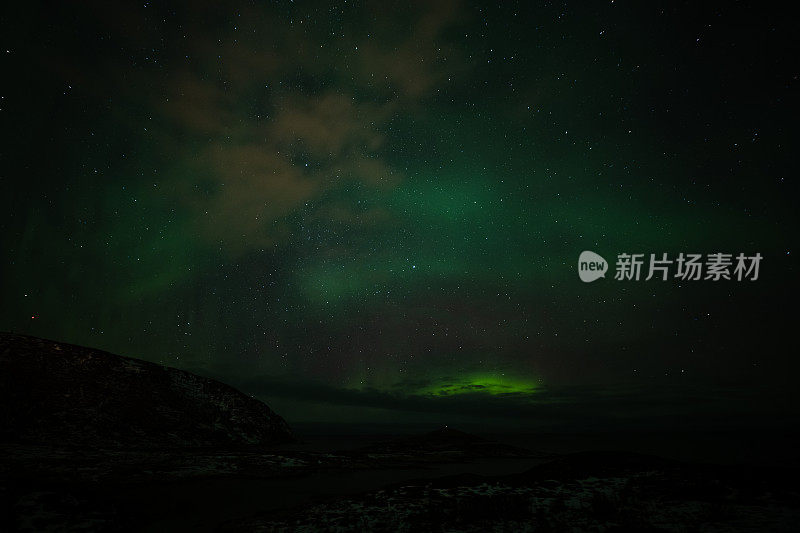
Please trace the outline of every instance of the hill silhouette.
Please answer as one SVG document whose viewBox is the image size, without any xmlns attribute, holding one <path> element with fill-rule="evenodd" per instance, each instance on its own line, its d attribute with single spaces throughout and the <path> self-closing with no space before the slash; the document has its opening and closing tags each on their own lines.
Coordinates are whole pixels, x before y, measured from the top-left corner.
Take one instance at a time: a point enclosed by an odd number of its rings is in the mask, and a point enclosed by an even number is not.
<svg viewBox="0 0 800 533">
<path fill-rule="evenodd" d="M 264 445 L 286 442 L 294 438 L 287 423 L 263 403 L 225 384 L 181 370 L 88 348 L 10 333 L 0 333 L 0 441 L 49 445 L 150 447 Z"/>
</svg>

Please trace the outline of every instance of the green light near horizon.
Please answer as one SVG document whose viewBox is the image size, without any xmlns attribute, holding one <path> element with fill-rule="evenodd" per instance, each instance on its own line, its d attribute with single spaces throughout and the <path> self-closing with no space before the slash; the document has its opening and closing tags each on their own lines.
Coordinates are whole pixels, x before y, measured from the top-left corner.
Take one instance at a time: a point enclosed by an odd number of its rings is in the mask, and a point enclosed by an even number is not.
<svg viewBox="0 0 800 533">
<path fill-rule="evenodd" d="M 533 380 L 509 377 L 493 374 L 472 374 L 456 381 L 450 381 L 439 384 L 433 384 L 418 391 L 418 394 L 435 397 L 451 397 L 468 394 L 485 394 L 493 396 L 508 395 L 530 395 L 535 393 L 540 387 L 539 383 Z"/>
</svg>

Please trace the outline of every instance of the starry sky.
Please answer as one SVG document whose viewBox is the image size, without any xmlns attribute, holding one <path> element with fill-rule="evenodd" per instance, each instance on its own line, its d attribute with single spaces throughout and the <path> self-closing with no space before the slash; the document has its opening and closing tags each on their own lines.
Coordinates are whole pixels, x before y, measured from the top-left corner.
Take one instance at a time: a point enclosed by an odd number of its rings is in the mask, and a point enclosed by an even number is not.
<svg viewBox="0 0 800 533">
<path fill-rule="evenodd" d="M 800 71 L 790 51 L 795 31 L 779 10 L 727 2 L 297 2 L 255 3 L 23 3 L 4 12 L 0 42 L 2 144 L 0 148 L 0 329 L 105 349 L 217 377 L 265 400 L 290 422 L 383 423 L 451 422 L 530 428 L 689 424 L 781 423 L 796 414 L 796 306 L 798 90 Z M 619 253 L 760 253 L 763 257 L 756 281 L 614 280 L 611 275 L 590 284 L 579 281 L 576 259 L 583 250 L 593 250 L 613 264 Z"/>
</svg>

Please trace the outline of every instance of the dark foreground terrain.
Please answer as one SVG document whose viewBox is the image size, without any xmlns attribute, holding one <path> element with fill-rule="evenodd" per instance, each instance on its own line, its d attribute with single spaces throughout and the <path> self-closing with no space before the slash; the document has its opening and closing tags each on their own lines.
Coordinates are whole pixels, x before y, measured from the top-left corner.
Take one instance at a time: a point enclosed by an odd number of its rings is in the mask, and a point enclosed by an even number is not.
<svg viewBox="0 0 800 533">
<path fill-rule="evenodd" d="M 184 371 L 88 348 L 20 335 L 0 332 L 0 442 L 49 443 L 89 447 L 155 447 L 265 445 L 293 440 L 291 432 L 285 421 L 262 403 L 225 384 Z"/>
<path fill-rule="evenodd" d="M 799 470 L 776 453 L 787 451 L 784 435 L 733 457 L 715 456 L 715 450 L 732 449 L 733 434 L 706 438 L 708 454 L 682 460 L 661 458 L 653 454 L 610 451 L 634 440 L 604 441 L 598 436 L 568 436 L 548 447 L 545 435 L 482 437 L 447 428 L 413 435 L 359 436 L 345 446 L 335 439 L 319 441 L 293 434 L 283 420 L 262 403 L 223 384 L 174 369 L 51 341 L 5 334 L 0 337 L 0 415 L 4 424 L 0 446 L 0 531 L 728 531 L 796 531 L 800 522 Z M 659 435 L 644 438 L 645 445 L 664 441 Z M 679 439 L 691 443 L 703 442 L 697 435 Z M 642 443 L 629 449 L 649 451 Z"/>
<path fill-rule="evenodd" d="M 520 473 L 504 476 L 481 476 L 468 474 L 400 483 L 385 488 L 277 514 L 272 513 L 225 524 L 222 529 L 232 531 L 313 531 L 321 529 L 339 531 L 710 531 L 796 531 L 800 512 L 800 497 L 794 484 L 795 474 L 777 470 L 758 470 L 681 464 L 652 457 L 626 453 L 592 452 L 560 457 Z"/>
<path fill-rule="evenodd" d="M 144 451 L 5 449 L 1 491 L 4 530 L 262 531 L 796 531 L 800 518 L 800 496 L 795 469 L 687 464 L 646 455 L 618 452 L 587 452 L 548 458 L 515 456 L 502 458 L 470 457 L 454 448 L 445 453 L 454 457 L 374 455 L 354 450 L 338 453 L 285 451 L 183 450 Z"/>
</svg>

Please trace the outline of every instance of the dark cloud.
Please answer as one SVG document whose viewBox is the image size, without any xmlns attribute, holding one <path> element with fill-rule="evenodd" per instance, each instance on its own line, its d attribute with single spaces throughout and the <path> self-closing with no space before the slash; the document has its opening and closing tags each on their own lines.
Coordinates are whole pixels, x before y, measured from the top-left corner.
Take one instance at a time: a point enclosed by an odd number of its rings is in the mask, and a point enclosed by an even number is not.
<svg viewBox="0 0 800 533">
<path fill-rule="evenodd" d="M 446 31 L 462 18 L 456 1 L 413 3 L 388 9 L 380 2 L 367 3 L 361 10 L 370 20 L 371 32 L 357 25 L 336 26 L 334 14 L 316 16 L 311 24 L 303 11 L 277 16 L 272 7 L 248 6 L 230 10 L 207 3 L 161 15 L 141 9 L 116 10 L 100 4 L 83 12 L 119 46 L 118 55 L 66 56 L 48 66 L 81 81 L 83 92 L 112 96 L 115 108 L 130 129 L 146 132 L 178 168 L 190 169 L 163 176 L 165 190 L 174 190 L 176 202 L 194 213 L 198 234 L 211 246 L 239 254 L 286 240 L 285 217 L 328 193 L 356 183 L 380 191 L 390 190 L 403 181 L 404 172 L 386 156 L 392 149 L 386 134 L 394 118 L 416 114 L 419 105 L 436 94 L 436 88 L 460 61 Z M 352 207 L 320 205 L 315 217 L 332 216 L 339 225 L 354 217 L 342 215 Z M 157 121 L 133 109 L 156 110 Z M 166 19 L 178 19 L 178 30 L 167 26 Z M 361 225 L 373 217 L 358 216 Z M 386 211 L 372 214 L 386 218 Z"/>
<path fill-rule="evenodd" d="M 232 252 L 239 252 L 282 242 L 286 234 L 281 221 L 298 209 L 327 192 L 354 183 L 381 190 L 393 189 L 402 179 L 404 174 L 382 155 L 387 147 L 384 131 L 389 121 L 399 114 L 414 112 L 414 106 L 433 93 L 435 84 L 441 80 L 444 69 L 438 56 L 447 53 L 439 39 L 456 14 L 455 2 L 413 6 L 409 31 L 393 49 L 384 49 L 376 38 L 348 39 L 356 44 L 344 56 L 361 66 L 354 82 L 316 88 L 296 81 L 298 72 L 309 80 L 335 70 L 344 57 L 329 52 L 330 44 L 313 32 L 278 30 L 285 37 L 279 50 L 265 50 L 265 45 L 233 39 L 233 35 L 194 39 L 195 57 L 183 71 L 168 75 L 168 97 L 161 102 L 176 134 L 171 140 L 186 157 L 200 162 L 214 192 L 209 195 L 183 194 L 181 199 L 195 211 L 201 234 Z M 331 222 L 343 223 L 353 219 L 347 206 L 321 207 L 318 217 L 332 216 Z M 262 93 L 262 109 L 255 110 L 240 103 L 255 93 Z M 376 89 L 376 79 L 379 91 L 391 91 L 375 98 L 359 97 L 360 89 Z M 385 211 L 359 216 L 359 223 L 388 216 Z M 214 139 L 210 144 L 200 143 L 199 154 L 195 143 L 185 143 L 183 139 L 202 139 L 208 136 Z M 215 53 L 220 61 L 217 70 L 213 70 Z M 310 49 L 323 51 L 310 57 Z M 391 97 L 392 88 L 400 91 Z"/>
</svg>

